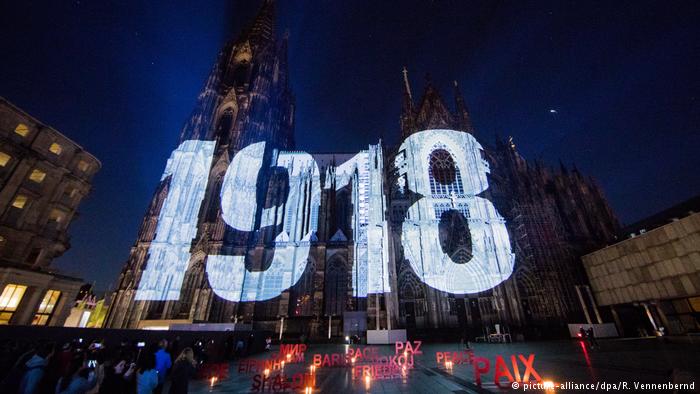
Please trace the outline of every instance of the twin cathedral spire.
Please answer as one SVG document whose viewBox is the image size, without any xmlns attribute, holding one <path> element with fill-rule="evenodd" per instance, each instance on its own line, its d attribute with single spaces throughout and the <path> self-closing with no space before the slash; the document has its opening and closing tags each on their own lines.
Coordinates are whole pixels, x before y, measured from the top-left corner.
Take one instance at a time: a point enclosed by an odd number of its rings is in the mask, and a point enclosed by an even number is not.
<svg viewBox="0 0 700 394">
<path fill-rule="evenodd" d="M 198 99 L 198 104 L 182 131 L 181 140 L 193 139 L 218 140 L 218 149 L 237 150 L 258 141 L 266 141 L 280 149 L 294 149 L 294 114 L 295 104 L 288 78 L 287 43 L 287 34 L 279 41 L 275 36 L 275 0 L 265 0 L 252 24 L 237 39 L 230 42 L 223 48 Z M 406 68 L 403 69 L 403 95 L 400 119 L 401 139 L 422 130 L 443 128 L 475 133 L 469 111 L 456 80 L 454 84 L 454 111 L 448 107 L 428 76 L 423 95 L 418 101 L 414 100 Z"/>
</svg>

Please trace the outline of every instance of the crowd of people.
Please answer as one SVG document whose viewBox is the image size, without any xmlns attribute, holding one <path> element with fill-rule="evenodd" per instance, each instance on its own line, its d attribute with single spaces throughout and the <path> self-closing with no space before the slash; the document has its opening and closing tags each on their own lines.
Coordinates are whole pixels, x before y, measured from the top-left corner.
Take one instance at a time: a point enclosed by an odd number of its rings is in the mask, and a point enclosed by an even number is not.
<svg viewBox="0 0 700 394">
<path fill-rule="evenodd" d="M 57 346 L 54 342 L 44 341 L 39 343 L 17 340 L 6 341 L 0 345 L 0 389 L 3 393 L 40 394 L 47 393 L 65 394 L 132 393 L 136 394 L 187 393 L 190 380 L 195 377 L 198 367 L 214 356 L 216 351 L 233 347 L 232 339 L 217 347 L 213 340 L 196 340 L 188 347 L 181 348 L 179 337 L 171 342 L 163 339 L 156 343 L 134 342 L 124 339 L 116 346 L 108 347 L 103 340 L 86 343 L 80 338 Z"/>
</svg>

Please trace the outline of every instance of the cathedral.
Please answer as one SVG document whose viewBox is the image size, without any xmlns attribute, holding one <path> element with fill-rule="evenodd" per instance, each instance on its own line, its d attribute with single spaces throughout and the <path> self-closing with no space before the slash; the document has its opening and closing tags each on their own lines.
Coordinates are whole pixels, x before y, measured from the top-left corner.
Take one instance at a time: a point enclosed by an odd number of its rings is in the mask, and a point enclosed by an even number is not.
<svg viewBox="0 0 700 394">
<path fill-rule="evenodd" d="M 553 335 L 568 323 L 582 322 L 588 301 L 579 290 L 588 284 L 579 256 L 611 242 L 619 226 L 598 185 L 575 169 L 553 168 L 521 158 L 512 139 L 497 139 L 493 147 L 482 142 L 456 81 L 450 104 L 429 80 L 420 96 L 414 94 L 406 69 L 397 81 L 397 108 L 400 104 L 400 144 L 388 147 L 381 141 L 358 153 L 306 153 L 295 148 L 295 100 L 288 81 L 287 37 L 275 37 L 274 1 L 265 1 L 252 25 L 223 48 L 180 135 L 178 148 L 173 151 L 141 224 L 138 236 L 119 278 L 105 325 L 112 328 L 166 327 L 178 324 L 225 324 L 315 338 L 362 335 L 368 330 L 404 329 L 413 336 L 441 334 L 477 337 L 499 330 L 525 339 Z"/>
</svg>

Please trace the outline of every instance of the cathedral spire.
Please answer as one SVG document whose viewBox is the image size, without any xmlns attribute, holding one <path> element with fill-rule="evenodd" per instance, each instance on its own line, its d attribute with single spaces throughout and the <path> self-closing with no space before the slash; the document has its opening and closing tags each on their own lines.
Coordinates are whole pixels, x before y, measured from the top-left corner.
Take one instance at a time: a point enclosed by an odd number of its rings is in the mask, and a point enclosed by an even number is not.
<svg viewBox="0 0 700 394">
<path fill-rule="evenodd" d="M 445 128 L 450 129 L 455 127 L 454 117 L 448 109 L 438 91 L 433 85 L 430 75 L 426 73 L 426 87 L 416 114 L 416 125 L 418 130 L 435 129 Z"/>
<path fill-rule="evenodd" d="M 409 81 L 408 78 L 408 72 L 406 67 L 404 66 L 402 71 L 403 75 L 404 87 L 404 95 L 407 96 L 411 103 L 412 104 L 413 99 Z"/>
<path fill-rule="evenodd" d="M 456 115 L 459 128 L 472 134 L 474 134 L 474 130 L 469 111 L 466 105 L 463 97 L 458 85 L 457 80 L 453 81 L 454 85 L 455 107 L 456 111 Z"/>
<path fill-rule="evenodd" d="M 400 120 L 402 139 L 406 137 L 415 131 L 415 115 L 412 94 L 408 77 L 408 71 L 404 65 L 402 72 L 403 74 L 404 90 L 402 100 L 402 110 Z"/>
<path fill-rule="evenodd" d="M 255 47 L 262 46 L 265 44 L 274 40 L 275 14 L 275 4 L 274 0 L 264 0 L 263 4 L 254 21 L 249 33 L 248 38 Z"/>
<path fill-rule="evenodd" d="M 287 87 L 288 81 L 288 56 L 287 58 L 289 35 L 289 31 L 290 30 L 286 29 L 282 38 L 277 46 L 277 67 L 275 70 L 275 83 L 279 78 L 283 82 L 283 86 Z"/>
</svg>

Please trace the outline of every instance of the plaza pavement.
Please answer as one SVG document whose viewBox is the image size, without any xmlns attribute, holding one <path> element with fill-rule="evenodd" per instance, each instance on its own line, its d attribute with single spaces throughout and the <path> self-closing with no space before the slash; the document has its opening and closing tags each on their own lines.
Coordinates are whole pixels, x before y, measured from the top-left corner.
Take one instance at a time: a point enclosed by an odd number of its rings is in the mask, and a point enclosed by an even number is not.
<svg viewBox="0 0 700 394">
<path fill-rule="evenodd" d="M 695 379 L 700 371 L 700 343 L 667 343 L 659 339 L 611 340 L 600 340 L 599 348 L 593 349 L 579 341 L 571 340 L 496 344 L 480 343 L 472 344 L 475 357 L 482 357 L 490 360 L 490 371 L 482 375 L 482 387 L 476 385 L 473 365 L 465 364 L 454 364 L 451 370 L 436 361 L 436 352 L 457 352 L 461 350 L 458 344 L 423 344 L 420 349 L 424 354 L 414 356 L 414 365 L 404 376 L 388 379 L 372 379 L 367 387 L 361 375 L 353 378 L 351 366 L 321 367 L 316 370 L 314 393 L 454 393 L 515 392 L 504 379 L 503 384 L 507 389 L 499 389 L 494 383 L 494 373 L 497 355 L 502 356 L 509 371 L 515 373 L 511 360 L 511 355 L 515 356 L 520 376 L 524 374 L 527 368 L 524 363 L 534 353 L 533 368 L 542 379 L 558 383 L 570 382 L 583 383 L 607 382 L 612 383 L 628 382 L 631 388 L 633 382 L 650 383 L 668 382 L 674 369 Z M 254 372 L 247 374 L 238 372 L 240 359 L 230 362 L 228 378 L 213 382 L 200 380 L 190 382 L 190 393 L 219 393 L 284 392 L 266 385 L 264 390 L 252 390 Z M 311 345 L 305 352 L 304 363 L 284 365 L 284 374 L 289 377 L 297 373 L 308 372 L 315 354 L 346 353 L 347 345 Z M 395 355 L 394 346 L 383 345 L 376 348 L 380 355 Z M 270 353 L 259 354 L 250 357 L 259 360 L 269 358 L 272 353 L 277 353 L 280 347 L 274 347 Z M 287 389 L 287 393 L 304 392 L 303 389 Z M 584 392 L 588 391 L 555 390 L 558 392 Z M 280 371 L 272 371 L 269 376 L 274 377 Z M 353 345 L 352 348 L 364 348 L 366 345 Z M 523 361 L 518 355 L 523 355 Z"/>
</svg>

